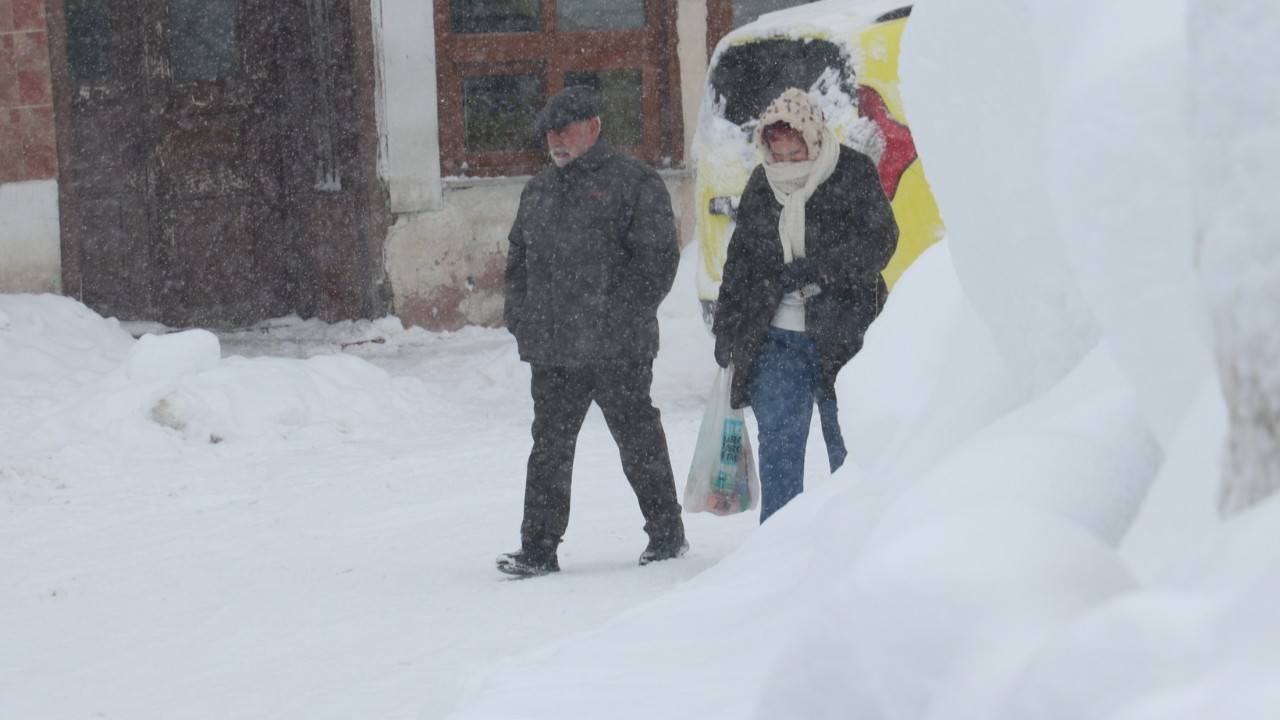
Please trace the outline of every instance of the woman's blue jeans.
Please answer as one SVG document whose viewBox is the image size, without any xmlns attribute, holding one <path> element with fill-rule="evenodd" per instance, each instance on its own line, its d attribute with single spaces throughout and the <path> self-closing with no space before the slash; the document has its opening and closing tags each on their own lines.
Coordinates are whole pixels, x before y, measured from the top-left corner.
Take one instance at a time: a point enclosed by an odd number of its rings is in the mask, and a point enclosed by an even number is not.
<svg viewBox="0 0 1280 720">
<path fill-rule="evenodd" d="M 750 383 L 751 404 L 758 426 L 759 467 L 762 490 L 760 521 L 762 522 L 803 491 L 806 447 L 815 399 L 822 396 L 823 383 L 815 342 L 805 333 L 769 327 L 752 364 Z M 823 405 L 823 429 L 834 471 L 844 459 L 844 450 L 835 416 L 835 400 L 820 400 Z"/>
</svg>

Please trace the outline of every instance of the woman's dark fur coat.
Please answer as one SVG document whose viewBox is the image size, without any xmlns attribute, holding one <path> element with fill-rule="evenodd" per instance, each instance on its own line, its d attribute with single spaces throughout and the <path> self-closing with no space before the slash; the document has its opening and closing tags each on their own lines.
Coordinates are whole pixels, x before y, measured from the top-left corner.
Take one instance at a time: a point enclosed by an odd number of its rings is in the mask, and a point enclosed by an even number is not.
<svg viewBox="0 0 1280 720">
<path fill-rule="evenodd" d="M 860 350 L 865 332 L 882 308 L 888 291 L 881 274 L 897 248 L 898 227 L 870 157 L 843 146 L 833 174 L 817 188 L 806 204 L 805 256 L 815 261 L 822 292 L 806 300 L 805 320 L 807 332 L 816 344 L 827 396 L 834 398 L 834 384 L 838 371 Z M 748 383 L 754 358 L 784 293 L 777 278 L 785 262 L 778 227 L 781 208 L 770 187 L 762 165 L 755 168 L 738 205 L 737 223 L 730 241 L 713 326 L 716 336 L 729 333 L 733 335 L 732 358 L 735 367 L 731 405 L 743 408 L 751 403 Z"/>
</svg>

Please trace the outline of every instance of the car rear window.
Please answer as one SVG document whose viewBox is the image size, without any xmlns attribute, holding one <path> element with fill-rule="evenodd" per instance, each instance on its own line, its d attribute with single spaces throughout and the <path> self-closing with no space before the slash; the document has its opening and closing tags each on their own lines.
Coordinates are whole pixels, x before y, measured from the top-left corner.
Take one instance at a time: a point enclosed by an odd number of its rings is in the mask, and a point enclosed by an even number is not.
<svg viewBox="0 0 1280 720">
<path fill-rule="evenodd" d="M 830 41 L 807 39 L 764 39 L 731 46 L 725 49 L 711 75 L 710 82 L 718 102 L 724 102 L 724 118 L 735 124 L 741 126 L 757 119 L 772 100 L 791 87 L 808 90 L 828 68 L 836 68 L 841 76 L 840 84 L 845 91 L 852 95 L 855 84 L 849 68 L 849 57 Z"/>
</svg>

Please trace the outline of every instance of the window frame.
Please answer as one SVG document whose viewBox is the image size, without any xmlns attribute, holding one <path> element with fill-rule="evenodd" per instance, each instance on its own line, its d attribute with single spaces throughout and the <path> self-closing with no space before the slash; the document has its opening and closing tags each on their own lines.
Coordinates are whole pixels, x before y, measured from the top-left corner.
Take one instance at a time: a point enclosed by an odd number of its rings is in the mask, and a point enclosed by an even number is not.
<svg viewBox="0 0 1280 720">
<path fill-rule="evenodd" d="M 617 147 L 656 167 L 679 167 L 683 165 L 683 131 L 681 117 L 678 57 L 676 51 L 676 0 L 646 0 L 646 27 L 638 28 L 561 32 L 556 30 L 557 0 L 540 0 L 539 32 L 468 34 L 450 32 L 450 0 L 434 0 L 435 18 L 441 172 L 442 176 L 493 177 L 534 174 L 547 166 L 548 156 L 544 150 L 505 152 L 467 152 L 464 147 L 463 77 L 541 72 L 543 79 L 543 99 L 563 89 L 566 72 L 595 72 L 626 69 L 640 70 L 642 83 L 643 145 L 621 145 Z"/>
</svg>

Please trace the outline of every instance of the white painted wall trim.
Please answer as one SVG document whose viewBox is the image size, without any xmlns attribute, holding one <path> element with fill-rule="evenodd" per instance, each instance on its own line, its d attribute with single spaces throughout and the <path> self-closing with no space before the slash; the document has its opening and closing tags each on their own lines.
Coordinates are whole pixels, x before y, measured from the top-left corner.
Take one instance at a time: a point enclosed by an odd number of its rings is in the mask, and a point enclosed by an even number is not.
<svg viewBox="0 0 1280 720">
<path fill-rule="evenodd" d="M 437 83 L 433 4 L 422 0 L 371 0 L 378 71 L 378 121 L 380 136 L 379 169 L 390 195 L 390 208 L 393 213 L 403 213 L 439 210 L 443 207 L 438 130 Z"/>
<path fill-rule="evenodd" d="M 0 293 L 59 293 L 61 289 L 61 254 L 57 180 L 44 180 L 27 182 L 0 184 L 0 264 Z"/>
</svg>

